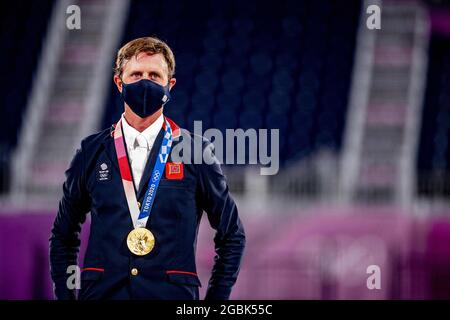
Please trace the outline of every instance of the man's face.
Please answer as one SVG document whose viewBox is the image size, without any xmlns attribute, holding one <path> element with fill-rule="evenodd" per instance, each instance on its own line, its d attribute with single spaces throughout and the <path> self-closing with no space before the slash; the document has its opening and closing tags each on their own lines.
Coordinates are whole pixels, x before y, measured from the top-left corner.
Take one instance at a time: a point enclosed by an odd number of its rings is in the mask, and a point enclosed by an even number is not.
<svg viewBox="0 0 450 320">
<path fill-rule="evenodd" d="M 122 92 L 122 81 L 127 84 L 136 82 L 142 79 L 145 79 L 153 81 L 163 86 L 170 84 L 170 89 L 174 86 L 176 81 L 175 78 L 168 79 L 168 65 L 162 54 L 158 53 L 154 54 L 142 52 L 133 57 L 124 64 L 123 68 L 122 77 L 115 75 L 114 80 L 120 92 Z"/>
</svg>

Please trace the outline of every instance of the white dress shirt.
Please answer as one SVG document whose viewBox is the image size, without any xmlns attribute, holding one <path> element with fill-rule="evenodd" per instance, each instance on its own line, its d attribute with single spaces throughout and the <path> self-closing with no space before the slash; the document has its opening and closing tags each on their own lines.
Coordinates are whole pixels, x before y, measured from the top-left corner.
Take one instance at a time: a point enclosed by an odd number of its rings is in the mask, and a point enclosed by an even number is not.
<svg viewBox="0 0 450 320">
<path fill-rule="evenodd" d="M 140 132 L 131 126 L 126 120 L 122 113 L 122 120 L 123 134 L 125 139 L 129 160 L 136 189 L 138 189 L 149 155 L 158 134 L 164 123 L 164 118 L 162 113 L 159 118 L 143 131 Z"/>
</svg>

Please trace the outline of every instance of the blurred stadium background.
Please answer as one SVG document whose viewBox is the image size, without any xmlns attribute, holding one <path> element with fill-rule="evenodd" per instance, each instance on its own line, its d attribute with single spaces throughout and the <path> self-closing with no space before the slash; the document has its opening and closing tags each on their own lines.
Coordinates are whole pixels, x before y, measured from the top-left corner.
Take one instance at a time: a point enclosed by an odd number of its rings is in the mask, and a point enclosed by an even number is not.
<svg viewBox="0 0 450 320">
<path fill-rule="evenodd" d="M 0 128 L 0 299 L 52 299 L 48 265 L 48 238 L 61 193 L 65 170 L 81 138 L 115 123 L 123 109 L 112 81 L 112 69 L 116 51 L 122 44 L 136 37 L 154 35 L 166 41 L 175 52 L 177 85 L 165 112 L 184 128 L 192 129 L 194 120 L 203 120 L 203 128 L 280 128 L 281 171 L 275 176 L 260 176 L 258 167 L 238 165 L 224 167 L 247 232 L 247 247 L 239 278 L 231 298 L 238 299 L 417 299 L 450 298 L 450 5 L 444 1 L 375 1 L 289 0 L 267 1 L 89 0 L 34 1 L 3 1 L 0 13 L 0 75 L 2 124 Z M 204 295 L 214 254 L 211 229 L 204 218 L 199 236 L 197 265 Z M 67 7 L 73 3 L 81 8 L 81 31 L 66 28 Z M 366 8 L 372 4 L 381 6 L 381 30 L 368 30 Z M 381 290 L 369 290 L 366 285 L 369 265 L 379 265 L 381 272 Z M 82 235 L 84 246 L 90 232 L 85 224 Z"/>
</svg>

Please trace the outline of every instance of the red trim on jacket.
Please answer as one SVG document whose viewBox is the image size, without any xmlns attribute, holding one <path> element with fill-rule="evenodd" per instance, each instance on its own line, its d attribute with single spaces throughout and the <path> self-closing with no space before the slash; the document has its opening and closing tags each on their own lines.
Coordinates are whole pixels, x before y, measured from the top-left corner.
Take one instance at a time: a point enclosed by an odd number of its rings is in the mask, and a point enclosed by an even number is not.
<svg viewBox="0 0 450 320">
<path fill-rule="evenodd" d="M 93 271 L 104 272 L 104 268 L 95 268 L 89 267 L 91 268 L 83 268 L 82 271 Z"/>
<path fill-rule="evenodd" d="M 197 274 L 193 272 L 182 271 L 176 270 L 169 270 L 165 272 L 167 273 L 165 274 L 185 274 L 195 276 L 197 276 Z"/>
</svg>

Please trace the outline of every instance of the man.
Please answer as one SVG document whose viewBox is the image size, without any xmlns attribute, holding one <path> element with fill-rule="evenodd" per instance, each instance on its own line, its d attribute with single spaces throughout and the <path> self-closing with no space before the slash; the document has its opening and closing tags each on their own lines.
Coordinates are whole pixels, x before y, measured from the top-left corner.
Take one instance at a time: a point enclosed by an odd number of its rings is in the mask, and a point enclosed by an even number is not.
<svg viewBox="0 0 450 320">
<path fill-rule="evenodd" d="M 56 299 L 76 299 L 75 291 L 67 288 L 68 266 L 76 265 L 80 241 L 78 235 L 87 213 L 91 212 L 91 225 L 90 236 L 81 276 L 81 287 L 78 294 L 78 299 L 198 299 L 200 282 L 196 274 L 195 251 L 198 228 L 203 210 L 207 213 L 210 224 L 217 231 L 214 240 L 217 255 L 205 299 L 228 299 L 238 274 L 245 243 L 245 234 L 234 202 L 229 193 L 225 178 L 217 161 L 208 161 L 200 164 L 194 164 L 172 161 L 171 149 L 191 136 L 163 114 L 164 105 L 170 98 L 170 91 L 177 81 L 174 77 L 175 59 L 168 45 L 157 38 L 147 37 L 130 41 L 117 52 L 114 80 L 124 102 L 124 112 L 117 124 L 111 128 L 85 138 L 66 172 L 66 180 L 63 186 L 63 194 L 50 239 L 51 274 L 54 284 Z M 212 145 L 203 139 L 203 151 L 210 159 L 215 160 Z"/>
</svg>

